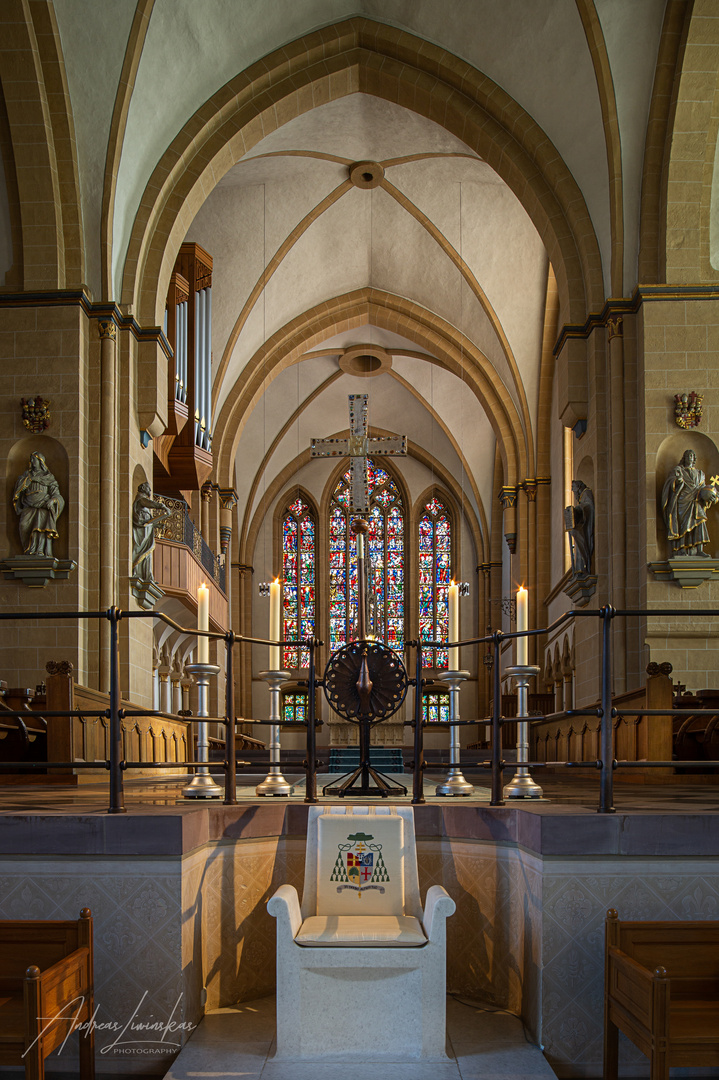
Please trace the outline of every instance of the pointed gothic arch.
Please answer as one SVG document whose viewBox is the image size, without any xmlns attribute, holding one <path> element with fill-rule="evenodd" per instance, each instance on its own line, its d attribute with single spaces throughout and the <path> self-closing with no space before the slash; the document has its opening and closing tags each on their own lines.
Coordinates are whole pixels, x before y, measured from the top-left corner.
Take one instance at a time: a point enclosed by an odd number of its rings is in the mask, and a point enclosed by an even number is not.
<svg viewBox="0 0 719 1080">
<path fill-rule="evenodd" d="M 161 323 L 161 305 L 179 247 L 189 224 L 216 183 L 259 140 L 295 116 L 311 109 L 316 101 L 329 101 L 357 91 L 384 97 L 442 124 L 485 159 L 518 197 L 542 237 L 557 275 L 564 321 L 582 322 L 591 308 L 598 309 L 604 297 L 597 239 L 581 192 L 550 140 L 532 118 L 488 77 L 431 44 L 404 32 L 363 17 L 354 17 L 302 38 L 269 55 L 231 80 L 187 122 L 161 158 L 143 193 L 127 250 L 122 290 L 122 302 L 135 305 L 142 326 Z"/>
</svg>

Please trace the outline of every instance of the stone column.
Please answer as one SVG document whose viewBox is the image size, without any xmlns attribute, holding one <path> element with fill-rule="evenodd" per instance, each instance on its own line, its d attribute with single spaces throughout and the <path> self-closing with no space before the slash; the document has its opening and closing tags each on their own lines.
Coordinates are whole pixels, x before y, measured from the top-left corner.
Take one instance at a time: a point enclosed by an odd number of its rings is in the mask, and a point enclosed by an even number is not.
<svg viewBox="0 0 719 1080">
<path fill-rule="evenodd" d="M 160 684 L 160 711 L 168 712 L 172 711 L 171 690 L 171 685 L 169 680 L 170 670 L 168 665 L 161 665 L 158 669 Z"/>
<path fill-rule="evenodd" d="M 500 489 L 499 498 L 503 507 L 503 528 L 505 539 L 511 554 L 515 554 L 517 549 L 517 517 L 516 510 L 517 488 L 512 486 L 504 486 Z"/>
<path fill-rule="evenodd" d="M 227 553 L 229 549 L 232 535 L 233 517 L 233 510 L 237 503 L 237 493 L 231 488 L 229 489 L 218 489 L 218 495 L 220 503 L 219 528 L 220 550 L 221 554 L 227 559 Z M 228 574 L 227 586 L 229 592 L 229 576 Z"/>
<path fill-rule="evenodd" d="M 182 708 L 182 688 L 181 683 L 182 675 L 180 671 L 172 670 L 170 674 L 172 707 L 169 711 L 176 713 L 180 712 Z"/>
<path fill-rule="evenodd" d="M 193 684 L 192 677 L 186 674 L 183 674 L 180 681 L 182 700 L 182 712 L 190 712 L 190 691 Z"/>
<path fill-rule="evenodd" d="M 159 661 L 155 658 L 153 661 L 153 699 L 152 706 L 153 710 L 159 710 L 161 701 L 159 667 Z"/>
<path fill-rule="evenodd" d="M 211 483 L 208 481 L 203 484 L 201 491 L 201 512 L 200 531 L 203 538 L 208 545 L 212 547 L 210 536 L 210 502 L 213 492 L 213 488 Z"/>
<path fill-rule="evenodd" d="M 609 366 L 610 388 L 609 398 L 610 432 L 609 448 L 610 470 L 609 484 L 610 490 L 611 519 L 608 530 L 609 546 L 609 602 L 619 609 L 626 607 L 625 589 L 626 585 L 626 508 L 627 492 L 625 462 L 624 355 L 623 321 L 620 316 L 612 316 L 608 323 Z M 612 659 L 614 692 L 626 691 L 626 618 L 617 618 L 612 621 L 613 653 Z"/>
<path fill-rule="evenodd" d="M 536 577 L 536 557 L 535 559 L 537 530 L 536 511 L 537 480 L 533 478 L 528 478 L 523 481 L 522 487 L 527 497 L 526 512 L 526 522 L 527 536 L 526 553 L 526 577 L 522 574 L 526 586 L 528 590 L 528 622 L 529 630 L 541 625 L 539 615 L 541 599 L 538 593 Z M 530 664 L 537 664 L 537 637 L 532 637 L 528 639 L 528 656 Z"/>
<path fill-rule="evenodd" d="M 99 608 L 104 611 L 115 603 L 116 529 L 116 508 L 115 504 L 116 476 L 115 462 L 116 452 L 115 438 L 116 424 L 116 324 L 111 320 L 100 320 L 98 326 L 101 343 L 100 463 L 99 475 L 100 501 L 100 561 Z M 110 627 L 107 620 L 100 620 L 99 690 L 110 692 Z"/>
</svg>

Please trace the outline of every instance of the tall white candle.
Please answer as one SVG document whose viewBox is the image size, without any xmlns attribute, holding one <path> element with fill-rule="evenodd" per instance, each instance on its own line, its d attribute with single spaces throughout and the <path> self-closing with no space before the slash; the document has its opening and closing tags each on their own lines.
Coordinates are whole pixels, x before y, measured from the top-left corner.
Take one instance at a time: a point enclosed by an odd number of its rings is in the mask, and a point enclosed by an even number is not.
<svg viewBox="0 0 719 1080">
<path fill-rule="evenodd" d="M 518 633 L 519 632 L 528 630 L 528 590 L 522 586 L 518 589 L 516 598 L 517 614 L 516 624 Z M 528 665 L 528 637 L 517 638 L 517 665 Z"/>
<path fill-rule="evenodd" d="M 452 581 L 449 587 L 449 641 L 457 641 L 459 638 L 459 586 Z M 449 656 L 448 661 L 450 670 L 459 670 L 459 647 L 454 647 L 449 649 Z"/>
<path fill-rule="evenodd" d="M 270 611 L 269 638 L 274 641 L 280 640 L 280 609 L 281 591 L 280 582 L 277 578 L 270 585 Z M 269 651 L 269 664 L 270 670 L 280 670 L 280 647 L 277 645 L 271 645 Z"/>
<path fill-rule="evenodd" d="M 197 595 L 198 605 L 198 616 L 197 627 L 199 631 L 209 631 L 209 588 L 204 582 L 199 586 Z M 198 637 L 197 654 L 199 663 L 209 664 L 209 639 L 206 637 Z"/>
</svg>

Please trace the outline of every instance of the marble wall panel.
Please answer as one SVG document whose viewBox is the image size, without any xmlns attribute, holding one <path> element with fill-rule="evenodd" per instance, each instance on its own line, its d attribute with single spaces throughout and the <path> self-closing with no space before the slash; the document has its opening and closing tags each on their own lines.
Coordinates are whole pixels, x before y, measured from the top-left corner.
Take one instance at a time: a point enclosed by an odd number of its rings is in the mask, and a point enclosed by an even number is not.
<svg viewBox="0 0 719 1080">
<path fill-rule="evenodd" d="M 6 856 L 0 876 L 0 919 L 76 919 L 82 907 L 89 907 L 93 915 L 96 1022 L 96 1056 L 98 1072 L 117 1075 L 164 1074 L 186 1035 L 176 1031 L 139 1030 L 137 1024 L 183 1024 L 187 1017 L 185 989 L 181 960 L 180 862 L 172 859 L 64 859 L 51 857 L 28 859 Z M 54 1056 L 53 1067 L 56 1071 L 77 1075 L 77 1036 Z"/>
<path fill-rule="evenodd" d="M 130 1030 L 122 1038 L 129 1046 L 113 1045 L 117 1032 L 98 1031 L 98 1070 L 119 1075 L 164 1075 L 173 1054 L 205 1010 L 271 994 L 275 984 L 275 923 L 266 912 L 266 902 L 280 883 L 291 883 L 302 893 L 305 841 L 303 835 L 210 843 L 181 858 L 5 858 L 0 876 L 0 918 L 75 919 L 83 906 L 91 907 L 94 919 L 97 1021 L 125 1024 L 167 1022 L 188 1026 L 159 1037 Z M 421 896 L 435 883 L 445 886 L 458 907 L 448 924 L 448 992 L 521 1015 L 529 1037 L 541 1044 L 559 1078 L 601 1076 L 602 1040 L 604 917 L 609 906 L 628 919 L 719 919 L 719 868 L 709 859 L 544 858 L 532 855 L 515 846 L 479 841 L 427 839 L 418 843 Z M 647 1061 L 625 1040 L 621 1059 L 624 1076 L 645 1075 Z M 68 1046 L 55 1062 L 58 1071 L 76 1071 L 76 1048 Z"/>
<path fill-rule="evenodd" d="M 719 917 L 719 870 L 715 860 L 645 859 L 598 859 L 543 860 L 542 967 L 542 1017 L 540 1037 L 550 1064 L 559 1077 L 599 1077 L 602 1073 L 604 922 L 608 908 L 616 908 L 621 918 L 631 920 L 679 920 L 714 919 Z M 620 1066 L 623 1076 L 646 1076 L 648 1061 L 633 1045 L 621 1037 Z"/>
</svg>

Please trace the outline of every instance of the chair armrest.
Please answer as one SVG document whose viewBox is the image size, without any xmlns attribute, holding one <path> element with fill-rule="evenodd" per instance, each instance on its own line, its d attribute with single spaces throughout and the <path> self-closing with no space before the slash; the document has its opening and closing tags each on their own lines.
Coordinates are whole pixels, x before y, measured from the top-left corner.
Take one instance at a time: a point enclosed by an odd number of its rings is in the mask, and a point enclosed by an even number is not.
<svg viewBox="0 0 719 1080">
<path fill-rule="evenodd" d="M 664 968 L 658 967 L 653 971 L 645 967 L 632 957 L 616 946 L 609 946 L 607 950 L 607 975 L 605 992 L 607 1001 L 621 1008 L 639 1024 L 652 1030 L 654 1026 L 655 990 L 665 998 L 665 1020 L 668 1024 L 669 1008 L 670 981 Z M 616 980 L 617 975 L 622 975 L 622 985 L 618 987 Z"/>
<path fill-rule="evenodd" d="M 443 886 L 433 885 L 428 890 L 425 901 L 425 906 L 422 921 L 425 933 L 429 941 L 438 940 L 443 936 L 445 931 L 445 920 L 455 912 L 456 905 Z"/>
<path fill-rule="evenodd" d="M 302 924 L 302 919 L 298 895 L 296 888 L 288 884 L 283 884 L 276 892 L 267 903 L 267 909 L 270 915 L 278 919 L 278 932 L 293 939 L 299 931 Z"/>
</svg>

